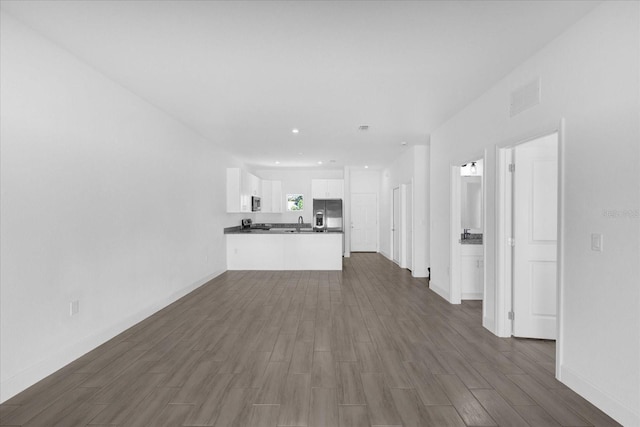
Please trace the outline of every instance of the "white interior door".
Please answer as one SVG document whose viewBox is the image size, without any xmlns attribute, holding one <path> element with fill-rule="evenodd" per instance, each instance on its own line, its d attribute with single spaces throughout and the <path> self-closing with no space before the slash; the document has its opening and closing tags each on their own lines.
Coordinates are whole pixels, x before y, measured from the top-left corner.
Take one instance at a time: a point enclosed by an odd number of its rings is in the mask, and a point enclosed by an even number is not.
<svg viewBox="0 0 640 427">
<path fill-rule="evenodd" d="M 393 209 L 392 228 L 393 250 L 392 258 L 398 265 L 400 260 L 400 191 L 399 187 L 393 189 Z"/>
<path fill-rule="evenodd" d="M 351 195 L 351 252 L 377 252 L 377 195 L 374 193 L 355 193 Z"/>
<path fill-rule="evenodd" d="M 513 332 L 515 336 L 544 339 L 556 339 L 557 253 L 557 187 L 558 179 L 557 133 L 517 146 L 515 150 L 514 192 L 513 196 L 515 245 L 513 255 L 513 307 L 514 315 Z"/>
</svg>

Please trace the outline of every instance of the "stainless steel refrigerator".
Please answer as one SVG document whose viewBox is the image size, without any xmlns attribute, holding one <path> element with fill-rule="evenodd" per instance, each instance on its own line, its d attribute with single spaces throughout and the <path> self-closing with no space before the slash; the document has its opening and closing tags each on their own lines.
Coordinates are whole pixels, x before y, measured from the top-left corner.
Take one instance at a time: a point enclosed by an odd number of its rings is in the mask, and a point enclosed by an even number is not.
<svg viewBox="0 0 640 427">
<path fill-rule="evenodd" d="M 342 232 L 343 230 L 343 214 L 342 199 L 313 199 L 313 223 L 315 231 Z"/>
</svg>

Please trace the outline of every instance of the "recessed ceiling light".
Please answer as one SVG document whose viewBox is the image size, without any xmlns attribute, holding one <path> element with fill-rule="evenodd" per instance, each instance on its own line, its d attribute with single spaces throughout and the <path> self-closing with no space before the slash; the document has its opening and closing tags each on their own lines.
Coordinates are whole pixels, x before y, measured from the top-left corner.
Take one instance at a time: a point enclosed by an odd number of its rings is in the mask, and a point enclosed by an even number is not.
<svg viewBox="0 0 640 427">
<path fill-rule="evenodd" d="M 303 155 L 303 153 L 301 152 L 299 152 L 298 155 Z"/>
<path fill-rule="evenodd" d="M 322 161 L 318 161 L 317 163 L 318 165 L 322 165 L 324 163 Z"/>
<path fill-rule="evenodd" d="M 402 141 L 401 144 L 402 146 L 406 146 L 407 144 L 407 142 L 406 141 Z"/>
<path fill-rule="evenodd" d="M 280 164 L 280 161 L 275 161 L 275 164 Z"/>
<path fill-rule="evenodd" d="M 370 167 L 367 165 L 365 165 L 364 168 L 367 169 Z"/>
<path fill-rule="evenodd" d="M 299 133 L 299 129 L 295 128 L 293 128 L 292 131 L 292 133 L 297 134 Z"/>
</svg>

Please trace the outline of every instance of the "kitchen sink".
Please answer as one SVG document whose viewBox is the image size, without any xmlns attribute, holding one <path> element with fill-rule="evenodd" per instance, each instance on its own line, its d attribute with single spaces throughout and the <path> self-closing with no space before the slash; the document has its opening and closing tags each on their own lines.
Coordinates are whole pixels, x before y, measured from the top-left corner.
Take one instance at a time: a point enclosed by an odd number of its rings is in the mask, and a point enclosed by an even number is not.
<svg viewBox="0 0 640 427">
<path fill-rule="evenodd" d="M 274 231 L 284 233 L 306 233 L 315 231 L 311 228 L 277 228 L 271 230 Z"/>
<path fill-rule="evenodd" d="M 460 244 L 482 244 L 483 242 L 483 234 L 479 233 L 480 234 L 461 234 Z"/>
</svg>

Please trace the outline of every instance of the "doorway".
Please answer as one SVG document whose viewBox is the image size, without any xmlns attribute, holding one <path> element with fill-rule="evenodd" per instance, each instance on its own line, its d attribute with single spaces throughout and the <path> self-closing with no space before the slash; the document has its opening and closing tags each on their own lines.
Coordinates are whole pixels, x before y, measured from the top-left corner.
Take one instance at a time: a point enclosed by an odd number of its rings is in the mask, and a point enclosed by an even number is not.
<svg viewBox="0 0 640 427">
<path fill-rule="evenodd" d="M 460 171 L 461 178 L 460 197 L 460 223 L 459 230 L 461 249 L 460 247 L 461 296 L 461 300 L 483 300 L 484 294 L 484 235 L 483 168 L 484 163 L 483 159 L 477 159 L 461 166 Z"/>
<path fill-rule="evenodd" d="M 377 214 L 378 210 L 376 193 L 352 193 L 351 198 L 351 252 L 377 252 L 378 248 L 378 223 Z"/>
<path fill-rule="evenodd" d="M 393 204 L 392 217 L 392 236 L 393 248 L 392 259 L 396 264 L 400 265 L 400 187 L 394 187 L 392 195 Z"/>
<path fill-rule="evenodd" d="M 485 280 L 485 270 L 484 266 L 485 254 L 484 233 L 485 225 L 484 157 L 477 157 L 451 166 L 450 226 L 451 240 L 450 276 L 451 302 L 458 305 L 464 300 L 482 301 L 484 314 Z"/>
<path fill-rule="evenodd" d="M 401 218 L 401 244 L 402 248 L 401 253 L 402 254 L 400 266 L 412 272 L 413 258 L 413 187 L 411 182 L 401 185 Z"/>
</svg>

